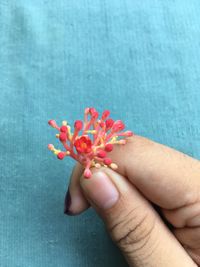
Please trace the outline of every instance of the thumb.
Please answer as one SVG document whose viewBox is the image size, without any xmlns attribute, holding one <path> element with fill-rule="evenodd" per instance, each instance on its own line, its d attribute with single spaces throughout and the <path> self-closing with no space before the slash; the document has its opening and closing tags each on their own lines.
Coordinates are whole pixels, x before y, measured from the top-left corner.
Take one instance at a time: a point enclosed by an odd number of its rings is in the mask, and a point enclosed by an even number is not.
<svg viewBox="0 0 200 267">
<path fill-rule="evenodd" d="M 92 169 L 92 176 L 89 180 L 81 176 L 80 183 L 81 187 L 86 198 L 95 209 L 103 220 L 113 240 L 119 247 L 124 255 L 130 266 L 139 267 L 144 267 L 152 266 L 156 267 L 181 266 L 183 267 L 196 266 L 169 230 L 167 229 L 162 221 L 151 205 L 131 183 L 124 177 L 108 168 Z"/>
</svg>

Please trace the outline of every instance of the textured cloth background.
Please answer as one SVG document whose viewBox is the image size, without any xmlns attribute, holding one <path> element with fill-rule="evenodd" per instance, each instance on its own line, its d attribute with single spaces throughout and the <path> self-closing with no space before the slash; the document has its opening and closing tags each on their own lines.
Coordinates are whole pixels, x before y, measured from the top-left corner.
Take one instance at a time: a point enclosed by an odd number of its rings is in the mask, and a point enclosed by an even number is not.
<svg viewBox="0 0 200 267">
<path fill-rule="evenodd" d="M 47 124 L 47 120 L 55 119 L 59 122 L 66 118 L 71 124 L 76 119 L 81 119 L 85 106 L 94 106 L 102 112 L 105 107 L 111 110 L 114 118 L 125 120 L 128 129 L 185 152 L 200 159 L 200 0 L 154 0 L 150 1 L 124 0 L 113 1 L 97 0 L 78 0 L 74 1 L 64 0 L 0 0 L 0 128 L 1 132 L 0 145 L 1 152 L 0 161 L 0 266 L 5 267 L 111 267 L 123 267 L 127 265 L 117 249 L 110 240 L 100 220 L 91 209 L 78 217 L 68 217 L 63 215 L 63 201 L 73 164 L 72 160 L 59 161 L 46 149 L 47 143 L 56 143 L 55 132 Z"/>
</svg>

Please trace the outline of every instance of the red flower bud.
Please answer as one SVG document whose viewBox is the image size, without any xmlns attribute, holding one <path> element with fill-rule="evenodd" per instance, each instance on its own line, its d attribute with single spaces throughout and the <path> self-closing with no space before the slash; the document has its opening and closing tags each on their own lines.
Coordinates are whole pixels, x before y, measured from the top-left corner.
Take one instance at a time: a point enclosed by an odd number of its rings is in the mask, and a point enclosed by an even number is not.
<svg viewBox="0 0 200 267">
<path fill-rule="evenodd" d="M 113 145 L 111 144 L 106 144 L 105 147 L 105 151 L 110 152 L 113 150 Z"/>
<path fill-rule="evenodd" d="M 105 166 L 106 165 L 110 165 L 112 162 L 113 161 L 109 158 L 105 158 L 104 161 Z"/>
<path fill-rule="evenodd" d="M 56 123 L 55 120 L 50 120 L 49 119 L 48 124 L 54 128 L 56 127 Z"/>
<path fill-rule="evenodd" d="M 121 120 L 116 120 L 118 121 L 115 121 L 112 127 L 113 132 L 118 132 L 124 129 L 125 127 L 125 126 Z"/>
<path fill-rule="evenodd" d="M 91 118 L 97 119 L 99 115 L 95 108 L 90 108 L 90 111 L 89 109 L 90 115 L 93 117 Z"/>
<path fill-rule="evenodd" d="M 126 136 L 130 137 L 133 136 L 133 132 L 131 131 L 127 131 L 125 132 Z"/>
<path fill-rule="evenodd" d="M 75 120 L 74 127 L 75 129 L 79 131 L 82 130 L 83 126 L 83 122 L 81 120 L 77 120 L 76 122 Z"/>
<path fill-rule="evenodd" d="M 90 170 L 89 169 L 85 169 L 84 173 L 84 177 L 87 179 L 89 179 L 90 178 L 92 174 Z"/>
<path fill-rule="evenodd" d="M 95 108 L 91 107 L 93 108 L 89 108 L 89 112 L 91 116 L 94 112 L 97 112 Z"/>
<path fill-rule="evenodd" d="M 113 126 L 114 122 L 115 121 L 111 119 L 107 119 L 105 122 L 106 124 L 106 128 L 109 129 Z"/>
<path fill-rule="evenodd" d="M 57 154 L 57 158 L 61 160 L 65 157 L 65 153 L 64 152 L 60 152 Z"/>
<path fill-rule="evenodd" d="M 63 125 L 60 129 L 60 131 L 65 133 L 65 132 L 69 131 L 68 130 L 67 126 Z"/>
<path fill-rule="evenodd" d="M 95 112 L 92 114 L 92 118 L 97 119 L 99 115 L 99 113 L 97 112 Z"/>
<path fill-rule="evenodd" d="M 101 158 L 102 158 L 106 157 L 106 152 L 104 150 L 100 150 L 97 152 L 97 156 Z"/>
<path fill-rule="evenodd" d="M 99 125 L 100 125 L 101 128 L 104 128 L 105 124 L 105 122 L 101 121 Z"/>
<path fill-rule="evenodd" d="M 87 109 L 86 107 L 84 113 L 87 114 L 88 114 L 90 110 L 91 109 L 87 107 Z"/>
<path fill-rule="evenodd" d="M 61 132 L 59 136 L 59 140 L 62 142 L 65 142 L 67 140 L 67 136 L 66 133 Z"/>
<path fill-rule="evenodd" d="M 110 114 L 110 111 L 109 110 L 105 110 L 102 115 L 102 119 L 104 120 L 108 118 Z"/>
</svg>

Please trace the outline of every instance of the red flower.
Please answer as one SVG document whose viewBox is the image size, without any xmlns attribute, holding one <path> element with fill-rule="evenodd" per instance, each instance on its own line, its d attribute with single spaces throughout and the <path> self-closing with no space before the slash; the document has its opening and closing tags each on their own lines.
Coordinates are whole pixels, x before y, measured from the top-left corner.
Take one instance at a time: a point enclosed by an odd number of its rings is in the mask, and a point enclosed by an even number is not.
<svg viewBox="0 0 200 267">
<path fill-rule="evenodd" d="M 92 142 L 89 137 L 83 136 L 79 137 L 81 138 L 76 139 L 76 141 L 74 143 L 75 149 L 76 147 L 77 152 L 82 153 L 90 153 L 92 149 Z"/>
<path fill-rule="evenodd" d="M 110 114 L 110 110 L 105 110 L 98 120 L 99 114 L 96 109 L 92 107 L 90 108 L 85 108 L 83 121 L 79 120 L 75 121 L 73 131 L 66 121 L 63 121 L 61 126 L 59 127 L 53 119 L 48 122 L 50 126 L 57 129 L 60 133 L 56 135 L 61 142 L 65 150 L 62 152 L 58 150 L 51 144 L 48 145 L 49 150 L 50 150 L 61 160 L 68 156 L 78 161 L 83 165 L 85 170 L 83 174 L 85 178 L 91 177 L 92 173 L 90 169 L 92 167 L 100 168 L 102 166 L 106 166 L 111 168 L 116 171 L 117 165 L 112 162 L 111 158 L 107 157 L 107 154 L 112 151 L 115 145 L 126 145 L 126 138 L 131 136 L 134 134 L 130 131 L 122 132 L 125 127 L 124 123 L 120 120 L 115 121 L 111 118 L 109 118 Z"/>
</svg>

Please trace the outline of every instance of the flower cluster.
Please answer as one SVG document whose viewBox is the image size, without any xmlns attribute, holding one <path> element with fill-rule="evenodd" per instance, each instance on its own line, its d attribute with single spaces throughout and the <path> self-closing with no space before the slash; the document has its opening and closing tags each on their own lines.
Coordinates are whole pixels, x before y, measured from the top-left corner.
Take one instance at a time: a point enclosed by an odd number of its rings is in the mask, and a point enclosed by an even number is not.
<svg viewBox="0 0 200 267">
<path fill-rule="evenodd" d="M 84 178 L 90 178 L 91 174 L 90 168 L 95 167 L 99 168 L 102 166 L 109 167 L 113 169 L 117 169 L 117 165 L 106 155 L 113 150 L 113 144 L 126 144 L 126 140 L 122 138 L 131 137 L 134 134 L 130 131 L 121 132 L 124 130 L 125 126 L 121 120 L 114 121 L 113 119 L 109 118 L 110 112 L 106 109 L 98 120 L 99 114 L 95 108 L 86 108 L 84 114 L 84 121 L 79 120 L 75 121 L 74 126 L 74 130 L 72 134 L 71 129 L 66 120 L 62 122 L 62 126 L 59 127 L 54 120 L 50 120 L 48 123 L 50 126 L 58 130 L 59 132 L 56 136 L 60 141 L 64 147 L 64 151 L 58 150 L 51 144 L 47 145 L 49 149 L 54 152 L 58 159 L 63 160 L 66 156 L 70 156 L 74 159 L 79 162 L 85 167 L 84 174 Z"/>
</svg>

